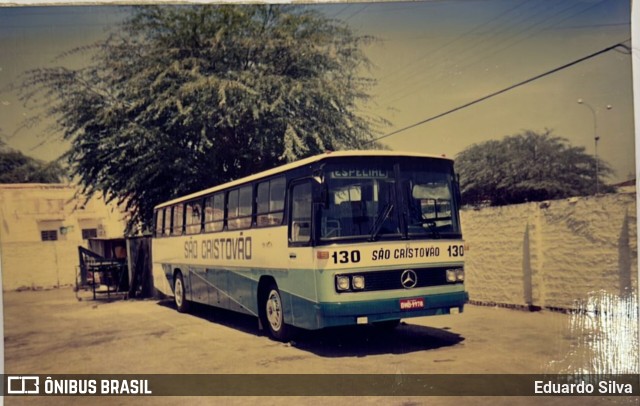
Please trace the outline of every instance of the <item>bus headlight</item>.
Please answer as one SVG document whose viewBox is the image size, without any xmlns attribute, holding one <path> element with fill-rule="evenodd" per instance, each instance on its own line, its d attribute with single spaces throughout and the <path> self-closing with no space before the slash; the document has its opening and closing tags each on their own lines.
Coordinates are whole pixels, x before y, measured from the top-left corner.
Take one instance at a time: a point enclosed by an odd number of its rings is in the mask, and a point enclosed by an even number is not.
<svg viewBox="0 0 640 406">
<path fill-rule="evenodd" d="M 464 268 L 456 268 L 452 269 L 447 269 L 446 272 L 446 280 L 448 283 L 463 282 L 464 280 Z"/>
<path fill-rule="evenodd" d="M 340 275 L 336 277 L 336 287 L 338 291 L 344 291 L 349 290 L 350 285 L 348 276 L 340 276 Z"/>
<path fill-rule="evenodd" d="M 365 287 L 365 281 L 364 276 L 353 276 L 352 279 L 352 285 L 354 290 L 363 290 Z"/>
</svg>

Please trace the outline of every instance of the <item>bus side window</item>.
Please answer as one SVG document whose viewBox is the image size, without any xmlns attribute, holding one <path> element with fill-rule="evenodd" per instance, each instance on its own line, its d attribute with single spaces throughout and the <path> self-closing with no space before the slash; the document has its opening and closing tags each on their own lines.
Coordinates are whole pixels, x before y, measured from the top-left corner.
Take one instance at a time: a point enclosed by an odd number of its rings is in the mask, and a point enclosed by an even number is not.
<svg viewBox="0 0 640 406">
<path fill-rule="evenodd" d="M 170 226 L 171 228 L 171 208 L 169 207 L 163 209 L 163 215 L 162 230 L 161 234 L 164 236 L 169 236 L 171 231 Z"/>
<path fill-rule="evenodd" d="M 172 214 L 172 235 L 183 235 L 183 223 L 184 225 L 183 219 L 184 213 L 182 204 L 178 204 L 173 207 Z"/>
<path fill-rule="evenodd" d="M 291 201 L 292 205 L 292 209 L 290 229 L 290 242 L 301 243 L 309 242 L 311 237 L 311 215 L 312 207 L 311 184 L 307 182 L 299 184 L 293 186 L 292 191 L 292 196 Z"/>
<path fill-rule="evenodd" d="M 201 232 L 202 226 L 202 214 L 201 205 L 199 201 L 195 202 L 190 202 L 186 204 L 186 212 L 185 216 L 186 224 L 186 234 L 196 234 Z"/>
<path fill-rule="evenodd" d="M 284 176 L 277 178 L 262 182 L 258 184 L 257 189 L 256 205 L 257 211 L 257 227 L 265 227 L 282 224 L 284 205 L 285 188 L 286 180 Z"/>
<path fill-rule="evenodd" d="M 155 212 L 155 236 L 158 237 L 162 236 L 163 232 L 164 214 L 164 209 L 161 209 Z"/>
<path fill-rule="evenodd" d="M 205 200 L 204 221 L 205 232 L 218 232 L 223 230 L 224 222 L 224 193 L 218 193 L 212 196 L 208 196 Z"/>
<path fill-rule="evenodd" d="M 248 185 L 237 189 L 233 190 L 228 193 L 228 220 L 227 225 L 229 230 L 234 230 L 247 228 L 251 227 L 252 205 L 252 185 Z"/>
</svg>

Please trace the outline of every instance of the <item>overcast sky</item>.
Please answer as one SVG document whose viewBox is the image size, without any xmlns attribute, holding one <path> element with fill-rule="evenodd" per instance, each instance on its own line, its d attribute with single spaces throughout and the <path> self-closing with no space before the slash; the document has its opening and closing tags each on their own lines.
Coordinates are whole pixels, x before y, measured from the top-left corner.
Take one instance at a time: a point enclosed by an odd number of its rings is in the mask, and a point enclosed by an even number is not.
<svg viewBox="0 0 640 406">
<path fill-rule="evenodd" d="M 387 134 L 427 119 L 629 39 L 631 35 L 630 0 L 448 0 L 416 2 L 323 4 L 313 6 L 330 17 L 345 20 L 357 33 L 376 36 L 381 40 L 365 49 L 375 68 L 369 73 L 378 80 L 371 104 L 365 107 L 367 112 L 381 115 L 393 123 Z M 599 156 L 613 166 L 617 174 L 609 181 L 622 181 L 633 177 L 635 166 L 631 57 L 621 50 L 611 51 L 464 109 L 386 138 L 384 142 L 393 149 L 446 155 L 452 157 L 470 145 L 528 130 L 541 131 L 547 128 L 594 154 L 594 118 L 589 107 L 576 103 L 581 97 L 596 113 Z M 16 80 L 24 69 L 55 65 L 54 58 L 65 50 L 97 40 L 126 15 L 128 9 L 114 6 L 0 7 L 0 88 Z M 21 119 L 32 113 L 11 94 L 0 92 L 0 133 L 9 145 L 37 158 L 50 160 L 62 153 L 67 146 L 54 140 L 44 142 L 39 128 L 18 130 Z"/>
</svg>

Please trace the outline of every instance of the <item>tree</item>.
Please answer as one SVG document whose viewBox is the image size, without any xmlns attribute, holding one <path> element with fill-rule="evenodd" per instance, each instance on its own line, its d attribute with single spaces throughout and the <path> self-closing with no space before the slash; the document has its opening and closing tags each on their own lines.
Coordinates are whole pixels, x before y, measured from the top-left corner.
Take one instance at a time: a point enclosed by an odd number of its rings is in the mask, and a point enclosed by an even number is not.
<svg viewBox="0 0 640 406">
<path fill-rule="evenodd" d="M 574 196 L 593 194 L 596 187 L 595 158 L 585 153 L 584 147 L 571 147 L 566 139 L 552 135 L 551 131 L 547 130 L 541 134 L 530 131 L 506 137 L 502 141 L 493 140 L 471 146 L 460 153 L 456 159 L 457 170 L 460 175 L 461 190 L 463 203 L 475 205 L 486 203 L 493 205 L 502 205 L 562 198 Z M 599 159 L 599 172 L 600 182 L 612 173 L 611 167 Z M 608 192 L 612 188 L 604 186 L 603 191 Z"/>
<path fill-rule="evenodd" d="M 25 155 L 21 152 L 6 148 L 0 142 L 0 183 L 58 183 L 65 179 L 65 171 L 60 164 L 54 161 L 49 163 L 34 159 Z"/>
<path fill-rule="evenodd" d="M 129 228 L 150 228 L 153 206 L 165 200 L 327 150 L 364 147 L 386 123 L 380 118 L 358 115 L 356 104 L 368 100 L 368 91 L 374 82 L 361 74 L 370 65 L 361 48 L 373 38 L 355 35 L 345 26 L 308 9 L 294 6 L 260 5 L 253 6 L 226 5 L 214 6 L 136 7 L 128 20 L 104 42 L 73 50 L 69 54 L 88 52 L 92 57 L 88 66 L 76 69 L 61 67 L 36 69 L 27 72 L 21 88 L 21 98 L 45 108 L 47 116 L 54 117 L 65 139 L 73 142 L 67 157 L 72 171 L 87 194 L 98 192 L 125 205 L 132 215 Z"/>
</svg>

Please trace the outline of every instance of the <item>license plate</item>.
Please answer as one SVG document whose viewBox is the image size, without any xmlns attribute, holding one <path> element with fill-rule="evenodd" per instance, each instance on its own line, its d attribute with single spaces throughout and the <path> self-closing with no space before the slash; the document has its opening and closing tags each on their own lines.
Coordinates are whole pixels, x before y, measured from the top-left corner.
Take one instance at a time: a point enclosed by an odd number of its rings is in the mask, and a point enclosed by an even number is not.
<svg viewBox="0 0 640 406">
<path fill-rule="evenodd" d="M 411 299 L 404 299 L 400 300 L 400 309 L 403 310 L 408 310 L 423 309 L 425 306 L 424 299 L 422 298 L 415 298 Z"/>
</svg>

